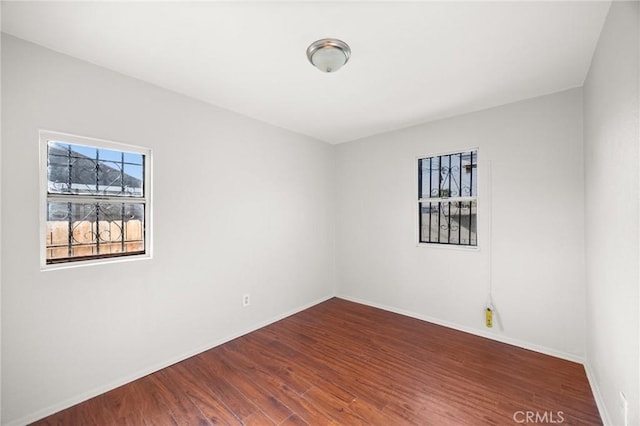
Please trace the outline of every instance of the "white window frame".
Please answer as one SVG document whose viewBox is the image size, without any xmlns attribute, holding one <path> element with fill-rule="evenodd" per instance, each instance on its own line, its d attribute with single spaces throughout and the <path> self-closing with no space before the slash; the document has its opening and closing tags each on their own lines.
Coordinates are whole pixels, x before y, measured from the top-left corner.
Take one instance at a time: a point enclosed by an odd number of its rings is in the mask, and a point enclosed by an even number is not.
<svg viewBox="0 0 640 426">
<path fill-rule="evenodd" d="M 415 242 L 417 247 L 421 247 L 470 251 L 480 251 L 480 246 L 479 223 L 478 218 L 480 215 L 480 189 L 479 174 L 481 167 L 479 159 L 479 147 L 473 147 L 471 148 L 462 148 L 456 150 L 415 156 L 414 167 L 415 172 L 414 179 L 415 190 L 414 194 L 418 194 L 417 201 L 413 206 L 415 222 Z M 476 175 L 476 182 L 477 186 L 476 195 L 471 197 L 443 197 L 421 198 L 420 189 L 420 161 L 426 158 L 453 155 L 470 151 L 475 151 L 476 156 L 474 163 L 478 171 Z M 443 243 L 425 242 L 420 240 L 420 225 L 421 203 L 436 202 L 458 202 L 471 201 L 476 201 L 476 245 L 469 245 L 450 243 Z"/>
<path fill-rule="evenodd" d="M 62 269 L 92 265 L 140 260 L 152 258 L 152 193 L 151 189 L 152 171 L 152 154 L 151 149 L 123 143 L 100 139 L 46 130 L 39 130 L 39 169 L 40 191 L 40 269 L 44 271 L 49 270 Z M 114 257 L 95 258 L 72 260 L 60 263 L 47 263 L 47 202 L 54 198 L 48 192 L 48 144 L 51 141 L 66 143 L 83 146 L 142 154 L 144 158 L 144 181 L 143 196 L 130 200 L 122 197 L 121 202 L 129 202 L 144 203 L 144 253 L 125 255 Z M 55 196 L 55 200 L 78 202 L 98 202 L 107 200 L 112 201 L 115 197 L 66 195 L 62 196 Z"/>
</svg>

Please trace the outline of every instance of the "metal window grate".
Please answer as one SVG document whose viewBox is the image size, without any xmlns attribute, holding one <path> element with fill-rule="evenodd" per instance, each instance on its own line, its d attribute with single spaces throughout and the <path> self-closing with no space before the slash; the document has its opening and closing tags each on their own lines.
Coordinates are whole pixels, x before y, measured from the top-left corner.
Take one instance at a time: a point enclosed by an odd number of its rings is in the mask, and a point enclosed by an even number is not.
<svg viewBox="0 0 640 426">
<path fill-rule="evenodd" d="M 47 141 L 47 199 L 46 222 L 46 263 L 51 264 L 82 260 L 142 254 L 146 253 L 145 236 L 146 231 L 145 154 L 51 141 Z"/>
<path fill-rule="evenodd" d="M 418 159 L 418 205 L 419 243 L 426 243 L 471 246 L 477 246 L 477 149 L 462 152 L 423 158 Z"/>
</svg>

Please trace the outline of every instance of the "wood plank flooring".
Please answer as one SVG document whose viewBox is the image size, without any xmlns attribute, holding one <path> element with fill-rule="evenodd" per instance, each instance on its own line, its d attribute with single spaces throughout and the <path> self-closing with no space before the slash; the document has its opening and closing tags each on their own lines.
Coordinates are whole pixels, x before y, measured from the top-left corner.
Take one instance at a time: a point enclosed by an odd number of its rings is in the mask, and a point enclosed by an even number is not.
<svg viewBox="0 0 640 426">
<path fill-rule="evenodd" d="M 582 365 L 511 346 L 381 310 L 335 298 L 290 317 L 39 421 L 38 425 L 208 425 L 214 424 L 257 425 L 496 425 L 524 423 L 527 418 L 542 423 L 585 425 L 602 425 Z"/>
</svg>

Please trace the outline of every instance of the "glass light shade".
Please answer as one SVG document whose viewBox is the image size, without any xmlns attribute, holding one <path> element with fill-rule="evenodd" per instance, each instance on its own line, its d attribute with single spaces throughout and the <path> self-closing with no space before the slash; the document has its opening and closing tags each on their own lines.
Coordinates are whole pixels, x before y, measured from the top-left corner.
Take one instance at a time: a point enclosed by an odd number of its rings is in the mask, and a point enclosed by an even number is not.
<svg viewBox="0 0 640 426">
<path fill-rule="evenodd" d="M 327 73 L 337 71 L 348 62 L 351 52 L 350 47 L 344 42 L 340 40 L 327 38 L 319 40 L 311 44 L 307 50 L 307 56 L 311 64 L 312 64 L 320 70 Z"/>
<path fill-rule="evenodd" d="M 312 64 L 324 72 L 334 72 L 340 69 L 345 64 L 347 59 L 342 50 L 332 46 L 328 46 L 320 49 L 315 52 L 312 57 Z"/>
</svg>

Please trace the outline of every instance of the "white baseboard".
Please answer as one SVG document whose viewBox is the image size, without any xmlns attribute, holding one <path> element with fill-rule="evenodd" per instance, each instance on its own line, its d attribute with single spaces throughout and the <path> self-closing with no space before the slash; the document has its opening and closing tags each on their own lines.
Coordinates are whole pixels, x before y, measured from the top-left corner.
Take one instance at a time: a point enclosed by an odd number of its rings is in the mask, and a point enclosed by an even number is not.
<svg viewBox="0 0 640 426">
<path fill-rule="evenodd" d="M 449 328 L 475 335 L 515 346 L 529 350 L 574 362 L 584 365 L 584 359 L 577 355 L 542 346 L 512 338 L 495 334 L 470 327 L 461 325 L 444 320 L 389 306 L 360 299 L 345 295 L 339 294 L 336 297 L 358 303 L 414 318 Z"/>
<path fill-rule="evenodd" d="M 9 422 L 4 426 L 22 426 L 36 421 L 114 389 L 182 361 L 237 338 L 295 314 L 330 299 L 334 297 L 334 294 L 329 295 L 257 324 L 239 332 L 198 348 L 194 349 L 148 368 L 142 370 L 111 382 L 87 392 L 81 394 L 18 419 Z"/>
<path fill-rule="evenodd" d="M 588 381 L 590 385 L 596 404 L 602 421 L 604 426 L 614 425 L 611 420 L 597 383 L 596 378 L 590 365 L 587 360 L 583 363 Z"/>
</svg>

